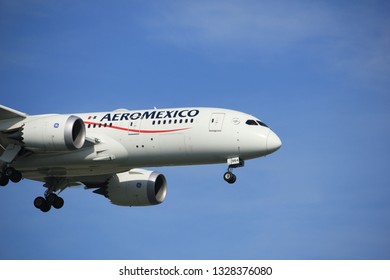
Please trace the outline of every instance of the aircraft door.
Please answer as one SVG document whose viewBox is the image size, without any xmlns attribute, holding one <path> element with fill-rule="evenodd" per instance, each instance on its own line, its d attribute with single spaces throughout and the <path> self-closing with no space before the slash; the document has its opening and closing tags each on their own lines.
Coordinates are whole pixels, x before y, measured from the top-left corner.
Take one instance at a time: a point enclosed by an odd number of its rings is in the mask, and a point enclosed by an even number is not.
<svg viewBox="0 0 390 280">
<path fill-rule="evenodd" d="M 211 116 L 209 126 L 209 131 L 212 132 L 218 132 L 222 131 L 223 121 L 224 121 L 225 113 L 213 113 Z"/>
</svg>

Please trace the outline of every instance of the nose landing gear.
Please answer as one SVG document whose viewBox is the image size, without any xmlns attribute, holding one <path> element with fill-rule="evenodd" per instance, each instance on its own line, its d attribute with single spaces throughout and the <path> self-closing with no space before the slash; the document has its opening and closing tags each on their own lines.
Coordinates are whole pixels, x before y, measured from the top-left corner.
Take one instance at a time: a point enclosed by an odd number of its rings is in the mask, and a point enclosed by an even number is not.
<svg viewBox="0 0 390 280">
<path fill-rule="evenodd" d="M 224 173 L 224 180 L 230 184 L 231 184 L 235 183 L 237 179 L 236 175 L 234 175 L 232 171 L 233 171 L 234 168 L 243 167 L 244 165 L 244 161 L 237 157 L 235 158 L 230 158 L 227 160 L 228 166 L 228 171 Z"/>
</svg>

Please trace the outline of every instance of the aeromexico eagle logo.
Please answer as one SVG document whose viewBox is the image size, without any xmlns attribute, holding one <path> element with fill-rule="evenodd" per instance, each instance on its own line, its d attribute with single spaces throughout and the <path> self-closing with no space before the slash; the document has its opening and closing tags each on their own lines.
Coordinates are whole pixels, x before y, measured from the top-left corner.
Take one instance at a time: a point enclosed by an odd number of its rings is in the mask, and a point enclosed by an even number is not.
<svg viewBox="0 0 390 280">
<path fill-rule="evenodd" d="M 87 121 L 84 123 L 91 125 L 102 127 L 102 126 L 107 127 L 107 123 L 110 123 L 109 128 L 115 128 L 113 129 L 123 130 L 131 132 L 148 133 L 159 133 L 180 131 L 189 129 L 190 128 L 185 128 L 165 130 L 142 130 L 134 128 L 126 128 L 112 125 L 113 122 L 122 121 L 136 121 L 140 119 L 145 120 L 154 120 L 165 121 L 164 124 L 169 122 L 170 125 L 173 119 L 190 119 L 196 117 L 200 113 L 198 109 L 185 109 L 183 110 L 164 110 L 160 111 L 154 110 L 152 111 L 134 112 L 108 113 L 101 118 L 98 123 L 98 116 L 89 116 Z"/>
</svg>

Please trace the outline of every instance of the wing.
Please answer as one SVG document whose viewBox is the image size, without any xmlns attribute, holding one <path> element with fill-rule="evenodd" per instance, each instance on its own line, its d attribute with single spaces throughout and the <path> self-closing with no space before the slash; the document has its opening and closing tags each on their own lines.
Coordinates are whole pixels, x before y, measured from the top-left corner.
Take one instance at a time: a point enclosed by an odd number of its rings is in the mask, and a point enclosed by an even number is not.
<svg viewBox="0 0 390 280">
<path fill-rule="evenodd" d="M 23 113 L 13 109 L 7 107 L 2 105 L 0 105 L 0 121 L 5 120 L 16 118 L 23 118 L 27 117 L 27 114 Z"/>
<path fill-rule="evenodd" d="M 21 136 L 20 127 L 20 121 L 26 118 L 28 115 L 26 114 L 2 105 L 0 105 L 0 153 L 10 144 L 19 144 L 18 140 Z"/>
</svg>

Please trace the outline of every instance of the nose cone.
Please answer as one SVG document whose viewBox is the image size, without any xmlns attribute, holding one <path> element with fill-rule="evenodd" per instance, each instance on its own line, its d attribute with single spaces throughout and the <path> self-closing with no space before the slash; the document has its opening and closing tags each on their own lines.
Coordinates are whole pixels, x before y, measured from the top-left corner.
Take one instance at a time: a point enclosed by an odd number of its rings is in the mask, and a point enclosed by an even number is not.
<svg viewBox="0 0 390 280">
<path fill-rule="evenodd" d="M 270 154 L 276 151 L 281 147 L 282 143 L 280 139 L 275 133 L 271 131 L 268 136 L 267 139 L 267 150 L 269 154 Z"/>
</svg>

